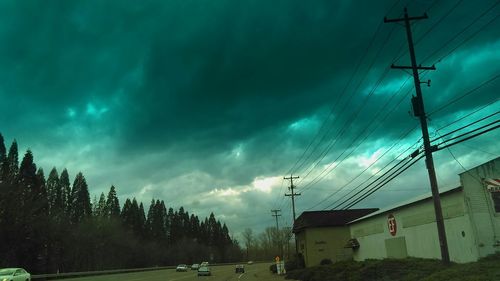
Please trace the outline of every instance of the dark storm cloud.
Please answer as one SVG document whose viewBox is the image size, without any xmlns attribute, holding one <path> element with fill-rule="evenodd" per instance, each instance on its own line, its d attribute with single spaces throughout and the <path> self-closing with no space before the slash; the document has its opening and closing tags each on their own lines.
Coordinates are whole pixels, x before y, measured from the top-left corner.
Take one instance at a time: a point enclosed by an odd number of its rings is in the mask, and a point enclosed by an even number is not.
<svg viewBox="0 0 500 281">
<path fill-rule="evenodd" d="M 235 222 L 253 207 L 275 204 L 279 191 L 263 189 L 255 179 L 269 179 L 288 172 L 321 127 L 320 138 L 327 133 L 310 160 L 317 159 L 328 146 L 332 146 L 325 158 L 301 185 L 305 185 L 349 148 L 343 158 L 366 137 L 363 143 L 337 168 L 315 187 L 304 193 L 300 208 L 306 208 L 331 190 L 347 182 L 378 153 L 399 139 L 403 132 L 419 123 L 410 113 L 413 80 L 391 99 L 408 75 L 400 70 L 391 70 L 379 86 L 374 88 L 383 72 L 399 54 L 404 54 L 395 63 L 399 65 L 409 65 L 404 27 L 394 24 L 382 24 L 376 38 L 346 91 L 343 90 L 384 16 L 393 18 L 401 15 L 403 2 L 407 2 L 411 14 L 419 15 L 429 8 L 429 19 L 413 24 L 417 47 L 417 59 L 423 60 L 486 9 L 495 1 L 463 2 L 429 34 L 424 33 L 456 4 L 451 1 L 313 1 L 201 1 L 177 0 L 173 1 L 67 1 L 35 2 L 1 1 L 0 7 L 0 58 L 0 102 L 0 130 L 7 140 L 18 138 L 22 148 L 32 147 L 38 164 L 46 169 L 67 167 L 72 175 L 81 170 L 86 175 L 93 194 L 103 191 L 115 184 L 121 197 L 138 197 L 147 205 L 151 197 L 164 199 L 170 207 L 184 206 L 193 212 L 215 209 Z M 500 72 L 498 23 L 494 23 L 441 62 L 437 61 L 450 47 L 423 61 L 425 65 L 436 62 L 437 70 L 426 74 L 422 79 L 432 79 L 432 87 L 423 90 L 429 112 Z M 441 126 L 470 111 L 495 99 L 499 85 L 498 80 L 431 117 L 430 127 Z M 499 12 L 497 6 L 463 36 L 469 35 Z M 207 200 L 193 199 L 192 194 L 207 194 Z M 418 131 L 403 142 L 411 143 L 419 137 Z M 297 173 L 304 175 L 311 163 L 306 163 Z M 489 143 L 484 149 L 495 151 L 496 145 Z M 443 176 L 446 181 L 455 175 L 450 172 Z M 485 155 L 474 155 L 474 159 L 484 159 Z M 236 204 L 224 204 L 232 199 Z"/>
</svg>

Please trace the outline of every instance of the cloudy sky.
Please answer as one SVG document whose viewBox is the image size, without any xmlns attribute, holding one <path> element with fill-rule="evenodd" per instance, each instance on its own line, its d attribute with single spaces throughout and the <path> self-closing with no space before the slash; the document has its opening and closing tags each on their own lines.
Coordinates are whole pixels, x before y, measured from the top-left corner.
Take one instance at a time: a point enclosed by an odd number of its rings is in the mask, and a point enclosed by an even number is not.
<svg viewBox="0 0 500 281">
<path fill-rule="evenodd" d="M 169 207 L 185 209 L 202 217 L 213 212 L 236 236 L 247 226 L 257 232 L 275 224 L 270 209 L 281 209 L 280 226 L 291 225 L 291 204 L 284 176 L 297 175 L 297 211 L 330 209 L 345 195 L 372 176 L 381 175 L 384 166 L 396 159 L 402 159 L 421 145 L 419 123 L 411 113 L 412 77 L 404 71 L 389 68 L 390 64 L 410 65 L 405 29 L 401 24 L 383 23 L 383 17 L 398 18 L 406 5 L 412 17 L 427 12 L 430 18 L 412 22 L 418 64 L 436 66 L 436 71 L 423 71 L 421 81 L 431 80 L 430 87 L 422 86 L 432 139 L 499 111 L 500 67 L 500 5 L 494 0 L 470 1 L 435 0 L 406 1 L 290 1 L 178 0 L 156 1 L 0 1 L 0 130 L 8 145 L 16 138 L 22 154 L 28 147 L 33 151 L 36 163 L 48 173 L 54 165 L 59 171 L 66 167 L 73 178 L 81 170 L 88 181 L 92 198 L 115 184 L 122 204 L 126 198 L 136 197 L 148 206 L 152 198 L 164 200 Z M 459 186 L 458 173 L 500 156 L 500 130 L 495 130 L 435 153 L 438 181 L 442 189 Z M 429 191 L 427 174 L 422 160 L 356 207 L 382 207 Z M 454 134 L 460 134 L 499 119 L 497 114 Z"/>
</svg>

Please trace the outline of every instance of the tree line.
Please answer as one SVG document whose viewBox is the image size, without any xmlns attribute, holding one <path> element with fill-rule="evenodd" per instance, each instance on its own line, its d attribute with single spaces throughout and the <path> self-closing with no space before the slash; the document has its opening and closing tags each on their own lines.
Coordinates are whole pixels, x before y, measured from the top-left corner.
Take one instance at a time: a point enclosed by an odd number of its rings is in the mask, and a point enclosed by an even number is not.
<svg viewBox="0 0 500 281">
<path fill-rule="evenodd" d="M 170 265 L 180 263 L 198 263 L 202 261 L 221 262 L 240 261 L 244 257 L 237 241 L 230 237 L 228 227 L 216 219 L 212 212 L 208 218 L 200 219 L 195 214 L 190 214 L 181 207 L 177 210 L 166 207 L 163 200 L 153 199 L 150 203 L 147 216 L 142 202 L 127 198 L 121 208 L 115 187 L 111 186 L 107 195 L 103 193 L 91 202 L 87 183 L 83 174 L 79 172 L 71 185 L 67 169 L 63 169 L 61 173 L 54 167 L 46 178 L 42 168 L 37 168 L 31 151 L 27 150 L 19 165 L 18 148 L 17 141 L 13 141 L 7 153 L 3 137 L 0 133 L 0 267 L 23 267 L 32 273 L 44 273 L 67 272 Z"/>
</svg>

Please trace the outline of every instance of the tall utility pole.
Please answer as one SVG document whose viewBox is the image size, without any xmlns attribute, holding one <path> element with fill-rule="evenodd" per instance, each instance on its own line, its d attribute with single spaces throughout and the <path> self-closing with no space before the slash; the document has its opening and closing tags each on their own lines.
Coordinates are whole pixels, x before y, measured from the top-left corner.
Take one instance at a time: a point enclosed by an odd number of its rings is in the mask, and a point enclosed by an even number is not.
<svg viewBox="0 0 500 281">
<path fill-rule="evenodd" d="M 427 14 L 417 17 L 409 17 L 406 7 L 404 10 L 404 18 L 392 19 L 383 18 L 385 23 L 394 22 L 399 22 L 404 21 L 406 29 L 409 49 L 411 62 L 411 66 L 397 66 L 391 65 L 391 68 L 398 69 L 411 69 L 413 73 L 416 96 L 412 98 L 413 109 L 415 116 L 419 117 L 423 138 L 426 161 L 426 165 L 429 177 L 434 205 L 435 214 L 441 252 L 442 262 L 449 265 L 450 260 L 446 236 L 441 204 L 436 175 L 434 167 L 432 152 L 435 151 L 435 147 L 431 146 L 429 138 L 427 123 L 427 117 L 425 113 L 423 99 L 421 90 L 418 70 L 435 70 L 435 66 L 427 67 L 417 66 L 411 29 L 410 21 L 424 19 L 428 18 Z"/>
<path fill-rule="evenodd" d="M 294 200 L 295 196 L 299 196 L 302 194 L 298 193 L 295 193 L 294 190 L 293 180 L 299 178 L 299 176 L 293 177 L 293 175 L 289 176 L 291 177 L 284 177 L 285 180 L 290 180 L 290 185 L 289 190 L 291 190 L 291 193 L 289 194 L 285 194 L 285 196 L 291 196 L 292 202 L 293 217 L 293 221 L 292 230 L 296 219 L 295 207 L 295 203 Z M 297 238 L 295 235 L 295 250 L 297 256 L 298 254 L 298 247 L 297 242 Z"/>
<path fill-rule="evenodd" d="M 292 175 L 289 177 L 284 177 L 285 180 L 290 180 L 290 185 L 289 190 L 291 190 L 291 193 L 289 194 L 285 194 L 285 196 L 291 196 L 292 202 L 293 218 L 293 222 L 295 222 L 296 216 L 295 209 L 295 205 L 294 200 L 295 196 L 299 196 L 302 194 L 298 193 L 294 193 L 294 189 L 293 180 L 299 178 L 299 176 L 297 176 L 293 177 Z"/>
<path fill-rule="evenodd" d="M 275 213 L 271 216 L 274 216 L 276 219 L 276 224 L 277 234 L 279 239 L 280 255 L 281 259 L 283 259 L 283 252 L 282 237 L 281 233 L 279 231 L 278 217 L 282 215 L 277 213 L 281 211 L 280 209 L 271 210 L 271 212 Z"/>
</svg>

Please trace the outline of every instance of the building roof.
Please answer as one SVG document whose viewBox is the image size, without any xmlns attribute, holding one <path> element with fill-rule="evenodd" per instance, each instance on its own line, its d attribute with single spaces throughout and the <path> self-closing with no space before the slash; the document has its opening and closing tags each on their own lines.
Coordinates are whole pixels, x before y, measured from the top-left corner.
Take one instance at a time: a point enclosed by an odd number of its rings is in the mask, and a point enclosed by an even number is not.
<svg viewBox="0 0 500 281">
<path fill-rule="evenodd" d="M 378 210 L 377 208 L 370 208 L 366 209 L 359 209 L 339 210 L 317 211 L 313 211 L 303 212 L 296 220 L 294 224 L 293 230 L 294 234 L 306 228 L 317 227 L 325 227 L 344 226 L 349 222 L 358 218 L 365 216 Z"/>
<path fill-rule="evenodd" d="M 422 201 L 427 200 L 432 198 L 432 193 L 428 192 L 410 199 L 396 204 L 388 207 L 365 215 L 354 219 L 350 222 L 348 223 L 354 223 L 377 215 L 382 214 L 399 209 L 405 208 L 406 207 L 417 203 Z M 457 192 L 462 190 L 461 186 L 458 187 L 450 188 L 444 190 L 440 192 L 440 195 L 450 194 L 451 193 Z"/>
</svg>

